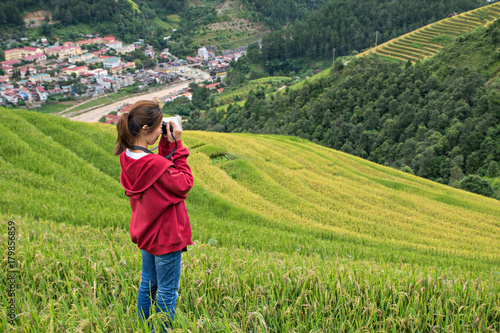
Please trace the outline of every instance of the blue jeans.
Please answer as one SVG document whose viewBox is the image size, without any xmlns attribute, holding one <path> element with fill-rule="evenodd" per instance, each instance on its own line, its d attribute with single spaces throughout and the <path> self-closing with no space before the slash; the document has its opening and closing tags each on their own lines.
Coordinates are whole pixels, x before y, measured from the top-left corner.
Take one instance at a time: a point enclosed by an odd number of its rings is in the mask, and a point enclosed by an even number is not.
<svg viewBox="0 0 500 333">
<path fill-rule="evenodd" d="M 138 312 L 140 320 L 145 320 L 149 318 L 150 314 L 151 306 L 156 303 L 156 312 L 165 314 L 166 318 L 163 324 L 163 330 L 171 326 L 174 319 L 180 281 L 181 269 L 181 251 L 174 252 L 156 256 L 152 255 L 142 249 L 142 270 L 141 281 L 138 294 Z"/>
</svg>

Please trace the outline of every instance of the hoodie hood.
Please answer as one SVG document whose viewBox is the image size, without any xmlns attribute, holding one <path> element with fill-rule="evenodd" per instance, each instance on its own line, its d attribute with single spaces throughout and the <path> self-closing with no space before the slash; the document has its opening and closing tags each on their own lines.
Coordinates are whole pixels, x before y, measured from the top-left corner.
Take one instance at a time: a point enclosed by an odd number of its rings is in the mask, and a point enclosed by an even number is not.
<svg viewBox="0 0 500 333">
<path fill-rule="evenodd" d="M 139 198 L 143 192 L 153 185 L 158 179 L 173 163 L 162 156 L 155 154 L 150 154 L 142 157 L 136 160 L 128 156 L 123 152 L 120 156 L 120 161 L 122 168 L 120 179 L 121 184 L 125 190 L 127 196 L 134 198 Z"/>
</svg>

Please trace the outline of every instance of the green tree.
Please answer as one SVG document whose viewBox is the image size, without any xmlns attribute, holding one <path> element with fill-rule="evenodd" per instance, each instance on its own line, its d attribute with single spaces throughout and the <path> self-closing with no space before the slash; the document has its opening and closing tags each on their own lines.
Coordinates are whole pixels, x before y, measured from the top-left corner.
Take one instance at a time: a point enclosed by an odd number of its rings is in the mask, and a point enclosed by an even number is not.
<svg viewBox="0 0 500 333">
<path fill-rule="evenodd" d="M 76 93 L 80 95 L 85 93 L 87 90 L 88 89 L 86 85 L 80 82 L 78 82 L 73 85 L 75 92 Z"/>
<path fill-rule="evenodd" d="M 463 179 L 459 183 L 459 188 L 468 191 L 482 195 L 486 196 L 491 197 L 493 196 L 494 192 L 489 182 L 480 178 L 479 176 L 475 175 L 469 175 Z"/>
<path fill-rule="evenodd" d="M 488 168 L 487 173 L 487 175 L 489 178 L 493 178 L 499 176 L 499 167 L 497 162 L 495 161 L 491 161 Z"/>
</svg>

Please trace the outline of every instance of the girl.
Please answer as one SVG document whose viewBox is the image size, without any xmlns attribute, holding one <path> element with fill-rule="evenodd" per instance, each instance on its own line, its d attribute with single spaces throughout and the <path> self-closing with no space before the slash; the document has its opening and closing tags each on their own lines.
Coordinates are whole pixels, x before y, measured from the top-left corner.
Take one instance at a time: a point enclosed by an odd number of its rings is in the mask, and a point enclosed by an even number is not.
<svg viewBox="0 0 500 333">
<path fill-rule="evenodd" d="M 141 320 L 147 319 L 150 315 L 150 306 L 156 302 L 156 311 L 164 313 L 166 317 L 162 328 L 170 327 L 175 314 L 181 271 L 181 252 L 192 244 L 190 223 L 184 200 L 193 185 L 193 176 L 186 160 L 189 155 L 188 149 L 182 146 L 181 137 L 182 133 L 174 122 L 170 122 L 173 128 L 173 134 L 167 124 L 167 135 L 162 134 L 163 113 L 156 103 L 144 100 L 134 103 L 129 112 L 122 115 L 117 124 L 118 137 L 114 154 L 120 156 L 121 172 L 120 181 L 129 199 L 132 211 L 130 225 L 131 241 L 137 244 L 142 253 L 142 272 L 138 298 L 138 313 Z M 149 145 L 153 145 L 161 134 L 158 154 L 154 154 L 147 149 Z M 173 135 L 177 141 L 177 149 L 169 159 L 164 158 L 171 153 L 175 145 Z"/>
</svg>

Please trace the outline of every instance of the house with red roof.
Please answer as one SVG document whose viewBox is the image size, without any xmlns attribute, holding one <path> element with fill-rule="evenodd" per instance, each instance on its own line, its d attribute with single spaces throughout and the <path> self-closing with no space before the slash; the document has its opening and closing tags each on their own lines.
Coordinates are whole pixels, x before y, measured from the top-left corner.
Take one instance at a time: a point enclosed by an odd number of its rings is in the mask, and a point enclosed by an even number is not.
<svg viewBox="0 0 500 333">
<path fill-rule="evenodd" d="M 22 56 L 25 57 L 37 54 L 41 54 L 44 52 L 39 48 L 34 47 L 30 47 L 24 46 L 22 50 Z"/>
<path fill-rule="evenodd" d="M 15 48 L 17 49 L 4 50 L 5 60 L 21 59 L 22 57 L 22 49 L 19 49 Z"/>
<path fill-rule="evenodd" d="M 45 54 L 41 53 L 38 54 L 30 55 L 23 58 L 24 60 L 29 61 L 35 61 L 37 63 L 44 61 L 48 58 L 47 57 Z"/>
<path fill-rule="evenodd" d="M 98 57 L 104 54 L 107 50 L 105 48 L 97 51 L 95 51 L 91 53 L 95 56 L 99 56 Z"/>
<path fill-rule="evenodd" d="M 0 92 L 0 96 L 5 98 L 9 103 L 16 104 L 18 103 L 18 98 L 17 94 L 14 89 L 7 89 L 9 90 L 2 91 Z"/>
<path fill-rule="evenodd" d="M 3 69 L 6 75 L 10 76 L 14 73 L 13 72 L 14 67 L 10 65 L 2 65 L 2 69 Z"/>
<path fill-rule="evenodd" d="M 115 40 L 115 37 L 111 35 L 109 36 L 107 36 L 102 38 L 103 42 L 107 43 L 111 42 Z"/>
<path fill-rule="evenodd" d="M 219 84 L 220 86 L 220 82 L 215 83 L 204 86 L 210 90 L 214 90 Z"/>
<path fill-rule="evenodd" d="M 48 56 L 55 55 L 61 58 L 65 58 L 73 56 L 82 53 L 81 47 L 77 46 L 54 46 L 47 49 L 46 48 L 46 53 Z"/>
<path fill-rule="evenodd" d="M 108 49 L 116 49 L 114 50 L 121 49 L 123 47 L 123 43 L 120 41 L 113 41 L 105 44 Z"/>
<path fill-rule="evenodd" d="M 106 122 L 104 123 L 108 124 L 117 123 L 120 117 L 119 115 L 117 115 L 109 114 L 105 116 Z"/>
<path fill-rule="evenodd" d="M 29 75 L 27 76 L 36 75 L 37 73 L 37 71 L 35 67 L 27 66 L 25 66 L 20 68 L 20 72 L 21 78 L 24 78 L 28 73 L 29 71 Z"/>
<path fill-rule="evenodd" d="M 63 70 L 65 74 L 70 75 L 72 74 L 70 73 L 74 73 L 78 76 L 79 76 L 88 71 L 88 68 L 85 66 L 79 66 L 77 67 L 67 67 L 62 69 L 62 72 Z"/>
<path fill-rule="evenodd" d="M 101 44 L 102 42 L 102 38 L 98 37 L 96 38 L 85 40 L 78 41 L 77 40 L 76 45 L 80 47 L 83 45 L 97 44 Z"/>
<path fill-rule="evenodd" d="M 43 102 L 47 100 L 48 95 L 44 88 L 41 86 L 37 86 L 36 88 L 36 92 L 38 96 L 39 100 Z"/>
<path fill-rule="evenodd" d="M 121 109 L 122 114 L 123 113 L 125 113 L 129 111 L 133 104 L 129 104 L 125 106 Z"/>
<path fill-rule="evenodd" d="M 8 60 L 0 62 L 2 68 L 9 67 L 9 66 L 11 67 L 15 64 L 20 62 L 20 60 L 18 59 L 11 59 L 13 60 Z"/>
</svg>

